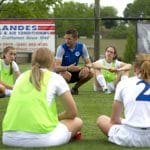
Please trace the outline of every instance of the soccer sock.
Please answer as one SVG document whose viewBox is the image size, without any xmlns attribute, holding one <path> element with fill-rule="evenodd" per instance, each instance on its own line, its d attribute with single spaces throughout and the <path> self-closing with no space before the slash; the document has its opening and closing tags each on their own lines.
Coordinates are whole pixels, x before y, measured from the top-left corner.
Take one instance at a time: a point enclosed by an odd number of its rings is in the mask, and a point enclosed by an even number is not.
<svg viewBox="0 0 150 150">
<path fill-rule="evenodd" d="M 122 77 L 121 75 L 121 80 L 127 79 L 129 77 L 127 75 L 123 75 Z"/>
<path fill-rule="evenodd" d="M 106 89 L 107 89 L 107 85 L 105 79 L 103 75 L 98 75 L 96 78 L 101 87 L 102 87 L 103 91 Z"/>
<path fill-rule="evenodd" d="M 6 89 L 5 91 L 5 95 L 8 96 L 10 96 L 12 92 L 12 90 L 10 89 Z"/>
</svg>

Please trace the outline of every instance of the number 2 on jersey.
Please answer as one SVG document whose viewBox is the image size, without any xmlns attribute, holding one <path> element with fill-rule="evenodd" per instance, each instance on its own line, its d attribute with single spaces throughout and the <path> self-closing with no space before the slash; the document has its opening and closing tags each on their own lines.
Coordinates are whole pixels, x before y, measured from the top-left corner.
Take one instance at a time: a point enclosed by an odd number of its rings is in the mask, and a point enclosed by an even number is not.
<svg viewBox="0 0 150 150">
<path fill-rule="evenodd" d="M 137 85 L 142 83 L 143 84 L 146 86 L 144 88 L 141 92 L 136 98 L 137 101 L 150 101 L 150 84 L 146 83 L 143 79 L 141 82 L 140 80 L 137 84 Z"/>
</svg>

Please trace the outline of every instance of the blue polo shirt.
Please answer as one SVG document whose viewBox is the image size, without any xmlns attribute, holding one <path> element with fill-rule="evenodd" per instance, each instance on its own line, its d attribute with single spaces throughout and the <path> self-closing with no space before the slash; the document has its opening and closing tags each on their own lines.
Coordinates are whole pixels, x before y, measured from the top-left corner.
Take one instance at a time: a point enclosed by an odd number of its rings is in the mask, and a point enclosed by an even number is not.
<svg viewBox="0 0 150 150">
<path fill-rule="evenodd" d="M 80 56 L 83 56 L 83 44 L 78 42 L 77 42 L 75 47 L 73 51 L 70 50 L 66 43 L 62 44 L 62 46 L 64 49 L 64 53 L 62 61 L 62 66 L 68 66 L 72 64 L 78 65 Z"/>
</svg>

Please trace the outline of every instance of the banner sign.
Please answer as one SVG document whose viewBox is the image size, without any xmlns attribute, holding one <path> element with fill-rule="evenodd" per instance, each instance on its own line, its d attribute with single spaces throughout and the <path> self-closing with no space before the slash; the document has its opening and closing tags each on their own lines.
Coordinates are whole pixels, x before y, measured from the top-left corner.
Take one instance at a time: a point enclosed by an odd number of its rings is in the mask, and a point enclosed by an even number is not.
<svg viewBox="0 0 150 150">
<path fill-rule="evenodd" d="M 50 49 L 50 50 L 54 52 L 55 50 L 55 24 L 54 20 L 0 20 L 0 52 L 2 52 L 4 48 L 8 46 L 14 46 L 12 47 L 16 48 L 17 52 L 21 52 L 25 53 L 28 52 L 32 52 L 37 49 L 41 47 L 46 47 Z"/>
<path fill-rule="evenodd" d="M 142 23 L 137 23 L 137 34 L 138 34 L 137 38 L 138 36 L 137 41 L 137 48 L 138 52 L 145 53 L 150 53 L 150 24 L 146 23 L 148 24 L 144 23 L 146 24 Z"/>
</svg>

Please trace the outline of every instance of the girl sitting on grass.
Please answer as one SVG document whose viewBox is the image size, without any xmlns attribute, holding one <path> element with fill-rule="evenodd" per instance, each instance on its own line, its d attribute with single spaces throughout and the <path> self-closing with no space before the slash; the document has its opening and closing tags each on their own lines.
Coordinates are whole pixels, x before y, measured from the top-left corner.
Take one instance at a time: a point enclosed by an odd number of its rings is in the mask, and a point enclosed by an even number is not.
<svg viewBox="0 0 150 150">
<path fill-rule="evenodd" d="M 13 47 L 11 46 L 7 46 L 9 47 L 4 48 L 3 53 L 3 59 L 0 59 L 0 97 L 10 96 L 10 95 L 12 91 L 15 79 L 16 78 L 20 75 L 20 71 L 18 66 L 16 62 L 15 63 L 16 53 L 16 49 Z"/>
</svg>

